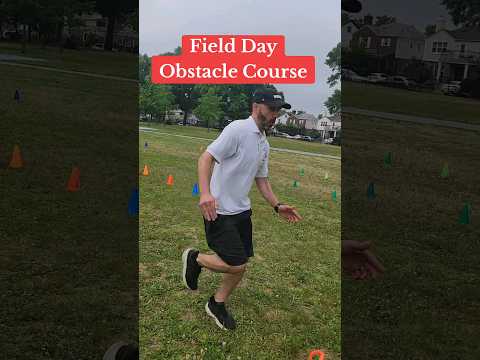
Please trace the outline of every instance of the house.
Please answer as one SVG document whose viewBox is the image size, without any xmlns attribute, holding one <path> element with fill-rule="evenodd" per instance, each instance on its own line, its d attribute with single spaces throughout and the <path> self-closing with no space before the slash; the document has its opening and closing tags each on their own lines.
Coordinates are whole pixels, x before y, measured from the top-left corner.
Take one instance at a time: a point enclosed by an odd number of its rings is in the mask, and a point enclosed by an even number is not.
<svg viewBox="0 0 480 360">
<path fill-rule="evenodd" d="M 353 34 L 351 44 L 352 48 L 360 48 L 365 50 L 368 55 L 373 59 L 370 72 L 382 72 L 392 74 L 401 74 L 412 60 L 416 60 L 421 61 L 424 55 L 424 48 L 425 42 L 424 35 L 413 26 L 395 22 L 378 26 L 366 25 Z"/>
<path fill-rule="evenodd" d="M 91 14 L 84 14 L 79 17 L 79 24 L 75 25 L 71 29 L 65 28 L 65 36 L 78 40 L 83 47 L 87 47 L 98 46 L 102 48 L 105 42 L 108 22 L 108 20 L 98 13 L 93 13 Z M 138 32 L 132 29 L 130 25 L 124 25 L 118 22 L 117 22 L 114 34 L 113 47 L 115 49 L 133 52 L 138 52 L 139 42 Z"/>
<path fill-rule="evenodd" d="M 291 112 L 286 112 L 277 118 L 277 123 L 285 125 L 292 125 L 309 130 L 313 130 L 318 131 L 320 138 L 324 139 L 337 137 L 337 132 L 341 131 L 341 118 L 340 113 L 330 117 L 325 116 L 320 119 L 311 114 L 300 111 L 293 111 Z"/>
<path fill-rule="evenodd" d="M 353 37 L 353 34 L 359 30 L 361 26 L 354 20 L 349 19 L 346 23 L 342 25 L 341 30 L 341 40 L 342 48 L 350 49 L 351 47 L 351 41 Z"/>
<path fill-rule="evenodd" d="M 426 39 L 423 59 L 425 63 L 430 65 L 434 78 L 437 82 L 458 81 L 468 78 L 480 78 L 480 28 L 465 28 L 454 30 L 449 30 L 437 27 L 437 32 Z"/>
</svg>

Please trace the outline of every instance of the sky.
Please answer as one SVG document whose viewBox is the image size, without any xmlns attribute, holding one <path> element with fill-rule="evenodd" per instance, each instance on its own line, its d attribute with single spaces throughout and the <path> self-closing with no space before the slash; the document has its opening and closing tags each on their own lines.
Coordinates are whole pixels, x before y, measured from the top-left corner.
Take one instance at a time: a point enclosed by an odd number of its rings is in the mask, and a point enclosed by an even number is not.
<svg viewBox="0 0 480 360">
<path fill-rule="evenodd" d="M 181 44 L 181 35 L 186 34 L 232 34 L 285 35 L 286 43 L 286 55 L 307 56 L 315 56 L 316 64 L 316 83 L 308 85 L 287 85 L 275 84 L 276 88 L 284 92 L 286 99 L 295 110 L 303 110 L 316 116 L 326 111 L 323 104 L 333 92 L 326 81 L 331 72 L 330 68 L 324 64 L 327 54 L 341 39 L 340 18 L 340 0 L 300 0 L 296 1 L 252 0 L 204 0 L 200 1 L 184 0 L 140 0 L 140 52 L 151 56 L 172 51 Z"/>
</svg>

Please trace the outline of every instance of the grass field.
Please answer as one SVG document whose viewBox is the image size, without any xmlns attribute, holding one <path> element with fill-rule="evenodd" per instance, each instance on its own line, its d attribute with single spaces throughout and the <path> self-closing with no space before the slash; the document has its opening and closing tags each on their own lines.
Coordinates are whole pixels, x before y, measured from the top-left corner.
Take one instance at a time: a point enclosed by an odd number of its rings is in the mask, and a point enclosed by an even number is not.
<svg viewBox="0 0 480 360">
<path fill-rule="evenodd" d="M 30 64 L 67 70 L 96 73 L 96 74 L 116 76 L 135 79 L 138 79 L 138 71 L 136 66 L 132 66 L 132 59 L 137 59 L 137 55 L 133 54 L 120 52 L 114 53 L 90 50 L 76 50 L 62 49 L 51 47 L 44 48 L 38 44 L 28 44 L 25 53 L 21 53 L 21 44 L 5 42 L 0 42 L 0 54 L 7 54 L 30 58 L 36 58 L 45 60 L 46 61 L 17 60 L 18 63 Z"/>
<path fill-rule="evenodd" d="M 3 247 L 0 252 L 1 310 L 0 340 L 3 359 L 99 359 L 107 347 L 117 340 L 135 340 L 137 331 L 137 275 L 138 261 L 132 254 L 137 254 L 137 219 L 128 217 L 127 204 L 131 189 L 137 185 L 137 120 L 136 116 L 138 89 L 135 84 L 56 73 L 40 70 L 33 71 L 0 63 L 0 111 L 1 115 L 0 132 L 0 238 Z M 79 166 L 81 191 L 73 193 L 66 192 L 66 185 L 73 166 Z M 7 169 L 15 143 L 20 146 L 25 166 L 19 170 Z M 86 65 L 82 54 L 77 55 L 83 69 L 102 72 L 93 67 L 96 61 L 105 62 L 105 58 L 91 58 Z M 13 101 L 14 89 L 20 89 L 23 96 L 20 104 Z M 136 57 L 131 57 L 130 68 L 136 68 Z M 52 58 L 58 54 L 48 53 Z"/>
<path fill-rule="evenodd" d="M 438 93 L 419 92 L 373 85 L 349 82 L 345 82 L 342 87 L 342 102 L 350 107 L 357 107 L 375 111 L 387 112 L 405 114 L 415 116 L 428 117 L 442 120 L 463 122 L 475 124 L 480 124 L 480 101 L 468 98 L 448 96 Z"/>
<path fill-rule="evenodd" d="M 140 178 L 141 199 L 140 230 L 140 338 L 142 358 L 150 360 L 163 359 L 307 359 L 310 349 L 324 349 L 328 355 L 327 360 L 340 358 L 340 264 L 339 253 L 341 196 L 340 181 L 340 161 L 314 157 L 272 152 L 270 160 L 270 178 L 274 191 L 283 202 L 295 205 L 304 218 L 303 222 L 293 225 L 281 221 L 264 201 L 256 189 L 252 190 L 255 256 L 251 261 L 241 285 L 232 295 L 230 306 L 239 326 L 235 332 L 226 332 L 218 328 L 205 312 L 204 305 L 220 281 L 220 275 L 206 271 L 201 274 L 198 291 L 192 292 L 185 289 L 181 279 L 181 254 L 186 247 L 191 246 L 207 251 L 202 219 L 197 207 L 198 197 L 192 196 L 192 186 L 197 181 L 196 166 L 201 147 L 206 145 L 206 141 L 168 136 L 157 137 L 150 133 L 140 133 L 140 167 L 147 163 L 152 174 Z M 168 175 L 174 175 L 174 187 L 167 187 L 166 180 Z M 332 189 L 337 191 L 338 203 L 331 201 Z M 294 179 L 301 181 L 299 188 L 292 188 Z M 305 176 L 299 176 L 300 167 L 305 168 Z M 193 128 L 177 129 L 184 131 L 198 131 Z M 149 144 L 146 150 L 143 145 L 146 140 Z M 328 170 L 329 180 L 323 179 Z"/>
<path fill-rule="evenodd" d="M 346 280 L 342 282 L 342 354 L 350 359 L 478 359 L 479 308 L 480 291 L 478 255 L 480 251 L 480 233 L 479 220 L 480 194 L 479 190 L 480 134 L 476 132 L 399 122 L 386 121 L 367 117 L 344 114 L 343 128 L 342 181 L 343 206 L 342 211 L 342 236 L 351 239 L 372 241 L 376 252 L 387 268 L 385 276 L 377 281 L 361 283 Z M 459 222 L 462 208 L 468 202 L 472 206 L 471 224 L 466 225 Z M 367 200 L 366 191 L 369 182 L 375 183 L 377 197 L 373 200 Z M 384 153 L 391 151 L 393 156 L 392 167 L 384 167 Z M 439 176 L 445 163 L 449 165 L 449 175 L 446 179 Z M 365 128 L 372 129 L 365 138 Z"/>
<path fill-rule="evenodd" d="M 309 142 L 298 140 L 281 138 L 270 136 L 269 141 L 271 147 L 280 148 L 299 151 L 316 153 L 335 156 L 341 156 L 341 148 L 338 146 L 322 144 L 315 142 Z M 166 125 L 148 122 L 141 122 L 139 126 L 154 128 L 161 132 L 207 139 L 214 139 L 219 135 L 219 131 L 215 129 L 211 129 L 209 133 L 206 128 L 189 126 Z"/>
</svg>

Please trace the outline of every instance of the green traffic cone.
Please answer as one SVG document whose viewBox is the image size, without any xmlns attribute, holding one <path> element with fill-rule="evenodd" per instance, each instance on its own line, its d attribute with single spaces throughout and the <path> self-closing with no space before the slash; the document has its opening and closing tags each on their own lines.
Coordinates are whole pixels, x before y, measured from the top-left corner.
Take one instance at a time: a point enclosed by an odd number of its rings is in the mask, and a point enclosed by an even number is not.
<svg viewBox="0 0 480 360">
<path fill-rule="evenodd" d="M 442 169 L 440 176 L 443 178 L 447 178 L 449 175 L 449 170 L 448 163 L 445 163 Z"/>
<path fill-rule="evenodd" d="M 294 188 L 298 188 L 300 184 L 299 185 L 299 181 L 295 180 L 294 179 L 293 186 Z"/>
<path fill-rule="evenodd" d="M 464 206 L 460 215 L 460 224 L 462 224 L 466 225 L 470 224 L 471 216 L 471 205 L 468 203 L 467 202 Z"/>
<path fill-rule="evenodd" d="M 300 170 L 300 176 L 304 176 L 304 170 L 302 167 Z"/>
<path fill-rule="evenodd" d="M 384 157 L 384 163 L 385 167 L 390 167 L 392 164 L 392 154 L 391 152 L 387 152 Z"/>
<path fill-rule="evenodd" d="M 336 203 L 337 201 L 337 195 L 336 190 L 333 190 L 331 194 L 332 200 L 332 201 Z"/>
</svg>

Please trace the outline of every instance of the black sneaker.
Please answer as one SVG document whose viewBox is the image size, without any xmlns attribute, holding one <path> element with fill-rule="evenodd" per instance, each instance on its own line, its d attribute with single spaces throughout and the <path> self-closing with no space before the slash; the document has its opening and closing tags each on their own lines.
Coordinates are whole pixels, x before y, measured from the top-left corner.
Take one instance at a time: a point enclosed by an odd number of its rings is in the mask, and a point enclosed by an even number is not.
<svg viewBox="0 0 480 360">
<path fill-rule="evenodd" d="M 103 360 L 139 360 L 139 350 L 137 346 L 133 344 L 128 344 L 123 342 L 119 342 L 112 345 L 107 351 L 104 355 Z"/>
<path fill-rule="evenodd" d="M 201 270 L 201 266 L 197 263 L 197 258 L 199 251 L 189 248 L 184 251 L 182 256 L 183 268 L 182 275 L 185 286 L 191 290 L 197 290 L 198 286 L 198 278 L 200 274 Z"/>
<path fill-rule="evenodd" d="M 208 315 L 215 319 L 216 324 L 222 329 L 227 330 L 234 330 L 236 327 L 236 323 L 232 316 L 228 313 L 225 307 L 225 303 L 217 303 L 212 295 L 211 297 L 205 306 L 206 311 Z"/>
</svg>

